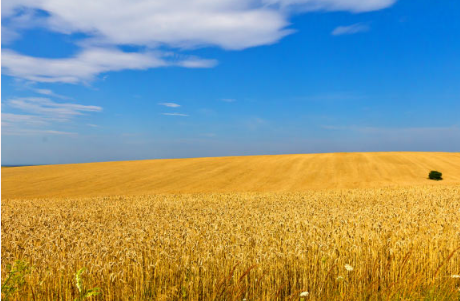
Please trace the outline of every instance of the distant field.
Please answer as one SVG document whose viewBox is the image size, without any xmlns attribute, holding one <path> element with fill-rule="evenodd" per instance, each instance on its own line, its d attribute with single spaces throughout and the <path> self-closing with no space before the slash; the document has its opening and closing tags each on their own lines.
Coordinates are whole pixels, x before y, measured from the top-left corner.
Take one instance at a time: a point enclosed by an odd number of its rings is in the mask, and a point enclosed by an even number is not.
<svg viewBox="0 0 460 301">
<path fill-rule="evenodd" d="M 2 168 L 2 198 L 69 197 L 79 197 L 113 195 L 136 195 L 158 193 L 244 192 L 278 192 L 301 191 L 312 189 L 347 188 L 364 188 L 403 185 L 439 185 L 460 184 L 460 153 L 397 152 L 395 153 L 342 153 L 260 156 L 204 158 L 113 162 L 99 163 Z M 446 179 L 438 183 L 427 179 L 428 172 L 433 169 L 441 171 Z"/>
</svg>

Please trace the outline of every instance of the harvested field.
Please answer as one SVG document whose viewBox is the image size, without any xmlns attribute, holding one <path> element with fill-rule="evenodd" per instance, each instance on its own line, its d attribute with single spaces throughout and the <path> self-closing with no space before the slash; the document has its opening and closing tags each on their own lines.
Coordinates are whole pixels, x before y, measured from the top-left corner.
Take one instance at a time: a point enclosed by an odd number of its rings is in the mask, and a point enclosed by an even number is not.
<svg viewBox="0 0 460 301">
<path fill-rule="evenodd" d="M 365 188 L 389 186 L 436 185 L 460 185 L 460 153 L 394 152 L 396 153 L 341 153 L 265 156 L 231 157 L 157 160 L 115 162 L 80 164 L 18 167 L 2 169 L 2 199 L 11 198 L 62 197 L 78 197 L 120 195 L 141 195 L 157 193 L 254 192 L 286 192 L 336 188 Z M 444 181 L 434 182 L 427 179 L 430 170 L 439 170 L 444 174 Z"/>
</svg>

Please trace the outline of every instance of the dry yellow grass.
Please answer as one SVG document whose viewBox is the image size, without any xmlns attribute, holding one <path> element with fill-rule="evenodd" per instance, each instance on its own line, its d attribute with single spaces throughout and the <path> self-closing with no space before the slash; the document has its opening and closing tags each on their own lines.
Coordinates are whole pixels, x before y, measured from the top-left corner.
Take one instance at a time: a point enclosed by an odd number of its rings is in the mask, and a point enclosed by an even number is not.
<svg viewBox="0 0 460 301">
<path fill-rule="evenodd" d="M 301 292 L 308 292 L 308 300 L 459 300 L 460 279 L 452 277 L 460 272 L 460 186 L 422 186 L 409 188 L 400 187 L 344 190 L 315 191 L 296 193 L 262 193 L 126 196 L 64 199 L 3 200 L 2 208 L 2 278 L 6 275 L 5 265 L 19 258 L 28 261 L 34 268 L 26 278 L 25 286 L 12 298 L 18 300 L 72 300 L 78 296 L 75 280 L 75 272 L 82 267 L 89 268 L 83 276 L 87 287 L 100 287 L 102 293 L 97 300 L 244 300 L 299 300 Z"/>
<path fill-rule="evenodd" d="M 445 180 L 435 185 L 460 184 L 460 153 L 421 153 L 400 152 L 396 153 L 346 153 L 291 155 L 235 157 L 133 161 L 64 165 L 21 167 L 2 169 L 2 198 L 61 197 L 75 197 L 164 193 L 238 192 L 262 192 L 301 191 L 312 189 L 335 188 L 357 188 L 380 187 L 390 185 L 406 185 L 435 184 L 427 179 L 428 172 L 433 169 L 440 170 L 444 175 Z"/>
</svg>

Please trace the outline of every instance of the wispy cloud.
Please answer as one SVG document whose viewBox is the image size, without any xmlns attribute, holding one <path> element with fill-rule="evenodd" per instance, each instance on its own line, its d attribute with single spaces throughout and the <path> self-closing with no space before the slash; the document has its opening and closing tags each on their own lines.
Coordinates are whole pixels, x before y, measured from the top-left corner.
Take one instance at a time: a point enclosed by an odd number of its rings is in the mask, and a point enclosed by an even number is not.
<svg viewBox="0 0 460 301">
<path fill-rule="evenodd" d="M 49 130 L 31 129 L 13 128 L 6 128 L 2 130 L 2 135 L 15 136 L 19 136 L 40 135 L 78 135 L 76 134 L 78 133 L 61 131 Z"/>
<path fill-rule="evenodd" d="M 177 108 L 181 106 L 182 105 L 180 105 L 176 103 L 158 103 L 158 105 L 160 105 L 173 108 Z"/>
<path fill-rule="evenodd" d="M 25 97 L 21 98 L 14 98 L 6 101 L 5 104 L 8 109 L 14 109 L 25 113 L 2 113 L 2 134 L 14 135 L 53 134 L 73 134 L 71 133 L 49 129 L 49 127 L 54 127 L 58 123 L 68 122 L 77 116 L 87 113 L 98 112 L 102 111 L 102 108 L 98 106 L 84 105 L 72 103 L 61 103 L 53 101 L 49 98 L 37 97 Z"/>
<path fill-rule="evenodd" d="M 229 98 L 225 98 L 221 99 L 221 101 L 229 103 L 235 102 L 236 100 L 237 99 Z"/>
<path fill-rule="evenodd" d="M 14 136 L 39 135 L 74 135 L 77 133 L 63 131 L 59 131 L 51 129 L 46 129 L 46 127 L 52 126 L 53 122 L 60 121 L 62 122 L 62 120 L 56 120 L 55 118 L 42 116 L 30 115 L 18 114 L 6 113 L 2 113 L 2 135 Z"/>
<path fill-rule="evenodd" d="M 4 26 L 1 26 L 1 30 L 2 44 L 8 44 L 20 38 L 20 34 L 16 32 L 13 28 L 8 28 Z"/>
<path fill-rule="evenodd" d="M 67 120 L 71 117 L 77 115 L 81 115 L 85 112 L 98 112 L 102 111 L 102 108 L 98 106 L 93 106 L 83 105 L 71 103 L 61 103 L 55 102 L 48 98 L 36 97 L 25 97 L 23 98 L 14 98 L 7 101 L 8 106 L 25 112 L 32 113 L 37 115 L 46 116 L 49 118 L 53 118 L 56 120 Z"/>
<path fill-rule="evenodd" d="M 50 58 L 40 58 L 23 55 L 7 49 L 2 51 L 2 64 L 5 74 L 16 77 L 38 82 L 47 82 L 52 83 L 56 82 L 73 83 L 87 82 L 92 80 L 99 74 L 111 71 L 130 70 L 143 70 L 151 68 L 179 65 L 184 65 L 189 60 L 186 58 L 179 59 L 166 56 L 159 52 L 126 52 L 113 48 L 87 48 L 74 57 L 54 59 Z M 207 68 L 216 65 L 214 60 L 199 59 L 193 58 L 193 68 Z"/>
<path fill-rule="evenodd" d="M 218 61 L 213 59 L 206 59 L 195 57 L 189 57 L 189 58 L 177 61 L 178 62 L 168 62 L 169 67 L 170 66 L 175 66 L 187 68 L 210 68 L 214 67 L 218 65 Z"/>
<path fill-rule="evenodd" d="M 23 30 L 36 27 L 46 27 L 46 19 L 34 9 L 24 7 L 20 8 L 20 13 L 12 14 L 7 12 L 2 14 L 2 25 L 1 29 L 2 39 L 2 45 L 8 44 L 20 38 Z M 4 4 L 4 7 L 8 9 L 9 4 Z M 5 16 L 8 18 L 3 18 Z"/>
<path fill-rule="evenodd" d="M 370 30 L 370 26 L 366 24 L 361 23 L 357 23 L 347 26 L 339 26 L 334 29 L 331 34 L 335 36 L 342 35 L 349 35 L 359 33 L 366 32 Z"/>
<path fill-rule="evenodd" d="M 281 8 L 285 10 L 304 11 L 349 11 L 357 13 L 373 11 L 383 9 L 390 6 L 396 2 L 396 0 L 264 0 L 263 3 L 275 4 L 279 4 Z"/>
<path fill-rule="evenodd" d="M 185 117 L 190 115 L 179 113 L 162 113 L 162 115 L 169 116 L 180 116 Z"/>
<path fill-rule="evenodd" d="M 251 117 L 243 122 L 246 128 L 252 131 L 257 130 L 261 128 L 266 126 L 268 124 L 267 120 L 264 119 L 259 117 Z"/>
<path fill-rule="evenodd" d="M 58 98 L 63 99 L 70 99 L 70 97 L 64 96 L 53 92 L 52 90 L 48 89 L 33 89 L 33 91 L 39 94 L 46 95 L 46 96 Z"/>
<path fill-rule="evenodd" d="M 15 124 L 19 124 L 31 126 L 41 126 L 49 124 L 51 120 L 45 117 L 40 116 L 28 115 L 18 114 L 6 113 L 2 113 L 2 126 L 6 127 L 11 126 Z"/>
</svg>

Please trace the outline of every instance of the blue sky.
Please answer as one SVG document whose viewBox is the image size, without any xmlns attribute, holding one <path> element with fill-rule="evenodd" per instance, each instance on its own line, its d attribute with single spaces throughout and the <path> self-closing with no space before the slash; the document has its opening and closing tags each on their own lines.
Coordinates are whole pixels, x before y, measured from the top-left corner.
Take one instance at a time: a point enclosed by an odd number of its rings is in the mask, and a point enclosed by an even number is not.
<svg viewBox="0 0 460 301">
<path fill-rule="evenodd" d="M 212 156 L 362 151 L 460 151 L 460 1 L 358 0 L 161 0 L 151 1 L 103 0 L 92 6 L 93 1 L 47 0 L 37 1 L 3 0 L 2 8 L 2 164 L 42 164 Z"/>
</svg>

